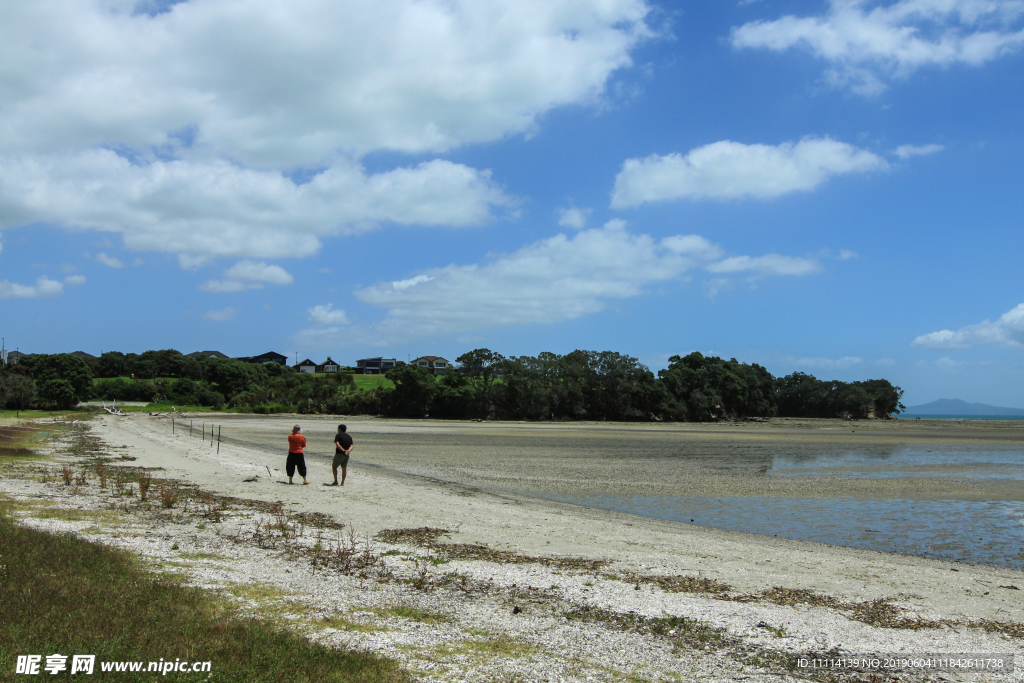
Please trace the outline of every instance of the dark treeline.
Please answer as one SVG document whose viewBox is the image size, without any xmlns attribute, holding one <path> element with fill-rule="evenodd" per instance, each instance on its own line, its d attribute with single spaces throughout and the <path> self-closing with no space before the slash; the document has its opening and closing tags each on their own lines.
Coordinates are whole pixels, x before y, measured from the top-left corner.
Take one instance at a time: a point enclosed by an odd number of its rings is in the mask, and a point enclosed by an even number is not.
<svg viewBox="0 0 1024 683">
<path fill-rule="evenodd" d="M 292 368 L 271 363 L 254 364 L 232 359 L 187 358 L 175 350 L 151 351 L 138 355 L 107 352 L 91 363 L 69 354 L 29 355 L 0 375 L 0 402 L 19 409 L 44 403 L 67 408 L 90 398 L 232 408 L 260 412 L 358 414 L 455 419 L 702 421 L 764 417 L 838 417 L 859 419 L 900 413 L 903 390 L 882 379 L 859 382 L 824 381 L 800 372 L 776 379 L 762 366 L 693 353 L 669 358 L 669 366 L 656 375 L 634 358 L 613 352 L 574 351 L 564 356 L 552 353 L 507 358 L 485 348 L 458 357 L 459 369 L 435 378 L 427 369 L 401 363 L 386 375 L 395 388 L 357 389 L 350 371 L 321 376 L 295 372 Z"/>
<path fill-rule="evenodd" d="M 801 372 L 777 379 L 761 366 L 692 353 L 684 357 L 672 356 L 668 368 L 655 375 L 636 359 L 613 352 L 574 351 L 566 355 L 548 354 L 507 358 L 484 348 L 459 356 L 460 371 L 446 374 L 436 381 L 426 370 L 412 366 L 399 367 L 387 374 L 397 386 L 382 397 L 382 411 L 394 416 L 416 417 L 547 420 L 646 420 L 707 421 L 761 417 L 842 417 L 856 419 L 887 416 L 901 412 L 902 390 L 884 379 L 861 382 L 822 381 Z"/>
</svg>

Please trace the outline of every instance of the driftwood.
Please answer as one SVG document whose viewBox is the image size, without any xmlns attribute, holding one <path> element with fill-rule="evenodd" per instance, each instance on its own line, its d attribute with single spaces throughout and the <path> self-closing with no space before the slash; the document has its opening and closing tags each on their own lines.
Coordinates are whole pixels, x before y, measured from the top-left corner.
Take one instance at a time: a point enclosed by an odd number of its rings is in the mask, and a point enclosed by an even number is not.
<svg viewBox="0 0 1024 683">
<path fill-rule="evenodd" d="M 110 408 L 106 407 L 105 402 L 102 402 L 102 406 L 103 410 L 109 414 L 117 416 L 125 416 L 128 414 L 116 407 L 116 400 L 114 400 Z"/>
</svg>

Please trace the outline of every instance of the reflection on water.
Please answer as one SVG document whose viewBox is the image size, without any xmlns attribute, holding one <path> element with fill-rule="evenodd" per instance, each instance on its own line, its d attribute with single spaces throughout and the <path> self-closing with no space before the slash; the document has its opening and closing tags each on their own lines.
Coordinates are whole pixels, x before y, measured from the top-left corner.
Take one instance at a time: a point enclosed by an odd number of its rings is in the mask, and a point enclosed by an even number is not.
<svg viewBox="0 0 1024 683">
<path fill-rule="evenodd" d="M 723 497 L 553 494 L 533 492 L 541 497 L 660 519 L 699 524 L 710 527 L 866 549 L 909 554 L 940 559 L 1024 569 L 1024 503 L 1020 500 L 942 500 L 916 500 L 858 497 L 799 498 L 777 496 Z M 760 471 L 768 477 L 831 477 L 869 479 L 920 478 L 949 481 L 949 496 L 962 483 L 1012 482 L 1024 485 L 1024 453 L 1018 447 L 978 449 L 959 446 L 881 445 L 858 448 L 780 449 Z"/>
<path fill-rule="evenodd" d="M 555 497 L 562 501 L 656 518 L 698 524 L 710 527 L 873 550 L 902 553 L 962 562 L 986 564 L 1024 570 L 1024 501 L 919 500 L 875 500 L 855 498 L 793 499 L 770 497 L 731 497 L 713 498 L 691 497 L 590 496 L 586 497 Z"/>
<path fill-rule="evenodd" d="M 928 478 L 954 478 L 961 481 L 980 482 L 996 480 L 1024 482 L 1024 453 L 1018 449 L 969 449 L 960 447 L 924 446 L 901 446 L 897 445 L 855 450 L 832 450 L 815 452 L 787 453 L 774 455 L 768 474 L 775 476 L 841 476 L 869 478 L 919 477 Z"/>
<path fill-rule="evenodd" d="M 964 431 L 965 439 L 954 441 L 948 429 L 939 429 L 946 440 L 934 444 L 898 443 L 903 434 L 911 440 L 936 431 L 930 426 L 860 439 L 861 424 L 853 425 L 847 438 L 802 438 L 818 432 L 792 429 L 781 437 L 770 429 L 735 427 L 735 434 L 718 432 L 719 428 L 545 425 L 441 425 L 394 422 L 369 422 L 350 426 L 359 444 L 357 463 L 448 481 L 488 491 L 514 493 L 725 529 L 876 550 L 1024 569 L 1024 446 L 1009 440 L 1021 437 L 1021 430 L 992 430 L 992 440 L 979 441 L 979 432 Z M 280 443 L 283 423 L 271 421 L 231 434 L 254 443 Z M 311 443 L 331 444 L 335 425 L 326 422 L 306 430 Z M 333 448 L 320 454 L 328 463 Z M 307 460 L 316 462 L 315 447 Z"/>
</svg>

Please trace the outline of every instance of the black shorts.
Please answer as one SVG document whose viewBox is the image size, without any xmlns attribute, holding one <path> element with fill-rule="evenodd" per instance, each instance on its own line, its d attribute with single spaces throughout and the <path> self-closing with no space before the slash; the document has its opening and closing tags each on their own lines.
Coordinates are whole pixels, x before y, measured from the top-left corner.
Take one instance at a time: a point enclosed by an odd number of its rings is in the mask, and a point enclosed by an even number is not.
<svg viewBox="0 0 1024 683">
<path fill-rule="evenodd" d="M 303 453 L 295 453 L 289 452 L 287 458 L 286 467 L 286 471 L 289 478 L 293 477 L 296 469 L 301 477 L 306 478 L 307 471 Z"/>
<path fill-rule="evenodd" d="M 333 460 L 332 465 L 332 469 L 347 468 L 349 460 L 349 455 L 341 451 L 336 451 Z"/>
</svg>

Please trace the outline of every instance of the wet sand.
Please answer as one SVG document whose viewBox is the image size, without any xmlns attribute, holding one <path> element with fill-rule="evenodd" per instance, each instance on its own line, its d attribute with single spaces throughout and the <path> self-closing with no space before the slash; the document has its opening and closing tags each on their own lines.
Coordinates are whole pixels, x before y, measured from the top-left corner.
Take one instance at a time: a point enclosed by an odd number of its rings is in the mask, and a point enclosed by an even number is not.
<svg viewBox="0 0 1024 683">
<path fill-rule="evenodd" d="M 459 530 L 458 541 L 531 554 L 556 554 L 611 559 L 644 571 L 700 574 L 754 591 L 781 585 L 798 586 L 863 600 L 899 594 L 921 595 L 922 605 L 933 604 L 936 591 L 972 615 L 1024 620 L 1024 602 L 1019 591 L 997 591 L 982 601 L 999 599 L 999 605 L 981 609 L 975 585 L 1022 585 L 1024 574 L 1018 568 L 972 567 L 888 552 L 871 552 L 646 518 L 504 492 L 497 483 L 514 484 L 520 476 L 571 489 L 597 480 L 614 481 L 608 472 L 645 472 L 632 455 L 602 459 L 601 470 L 589 466 L 595 449 L 666 451 L 680 444 L 711 444 L 700 453 L 737 449 L 745 466 L 725 465 L 727 473 L 708 478 L 695 474 L 680 475 L 672 485 L 659 481 L 666 473 L 622 485 L 654 489 L 675 486 L 690 476 L 692 495 L 703 495 L 724 480 L 730 487 L 764 465 L 764 443 L 810 446 L 855 443 L 864 425 L 863 441 L 883 446 L 908 442 L 947 444 L 950 433 L 966 434 L 970 441 L 1014 448 L 1022 436 L 1021 426 L 950 429 L 945 426 L 857 423 L 824 422 L 817 428 L 782 421 L 749 425 L 656 425 L 461 423 L 344 418 L 357 443 L 346 488 L 322 486 L 330 480 L 330 450 L 338 418 L 282 416 L 217 416 L 225 437 L 221 452 L 189 435 L 179 419 L 173 438 L 167 419 L 101 418 L 100 433 L 111 444 L 128 443 L 142 466 L 163 466 L 172 475 L 226 495 L 280 501 L 298 510 L 324 511 L 372 533 L 388 528 L 432 526 Z M 296 420 L 304 426 L 312 486 L 284 486 L 284 439 Z M 805 491 L 805 500 L 817 500 L 817 486 L 784 481 L 777 485 Z M 987 584 L 970 581 L 955 591 L 969 571 Z M 913 483 L 924 494 L 940 485 Z M 710 454 L 695 457 L 709 471 Z M 241 483 L 254 474 L 262 477 L 257 483 Z"/>
</svg>

